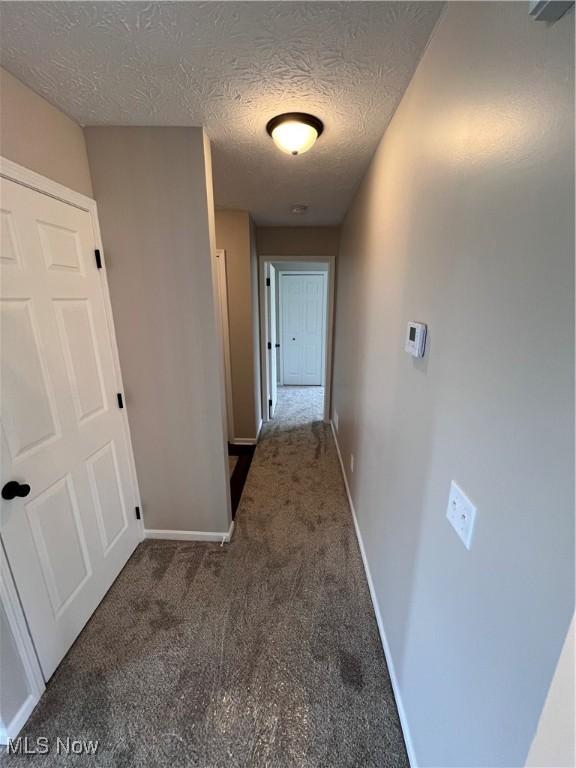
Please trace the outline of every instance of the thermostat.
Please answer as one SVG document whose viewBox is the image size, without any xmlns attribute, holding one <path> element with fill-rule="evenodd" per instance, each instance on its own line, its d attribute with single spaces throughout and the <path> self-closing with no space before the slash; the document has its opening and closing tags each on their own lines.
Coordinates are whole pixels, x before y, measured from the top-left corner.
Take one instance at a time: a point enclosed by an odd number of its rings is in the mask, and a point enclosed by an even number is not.
<svg viewBox="0 0 576 768">
<path fill-rule="evenodd" d="M 405 346 L 404 350 L 414 357 L 419 358 L 424 357 L 427 329 L 427 327 L 424 323 L 408 322 Z"/>
</svg>

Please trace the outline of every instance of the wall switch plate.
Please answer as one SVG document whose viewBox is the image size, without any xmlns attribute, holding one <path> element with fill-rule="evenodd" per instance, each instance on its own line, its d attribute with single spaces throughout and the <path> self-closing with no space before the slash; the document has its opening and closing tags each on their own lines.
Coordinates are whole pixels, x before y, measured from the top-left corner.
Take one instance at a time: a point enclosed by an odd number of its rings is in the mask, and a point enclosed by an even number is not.
<svg viewBox="0 0 576 768">
<path fill-rule="evenodd" d="M 353 474 L 354 471 L 354 454 L 350 454 L 350 469 Z"/>
<path fill-rule="evenodd" d="M 447 517 L 452 526 L 468 550 L 470 549 L 476 514 L 476 508 L 466 495 L 456 483 L 452 480 L 450 490 L 447 513 Z"/>
<path fill-rule="evenodd" d="M 334 409 L 333 416 L 333 420 L 335 428 L 338 433 L 339 430 L 339 417 L 338 412 Z"/>
</svg>

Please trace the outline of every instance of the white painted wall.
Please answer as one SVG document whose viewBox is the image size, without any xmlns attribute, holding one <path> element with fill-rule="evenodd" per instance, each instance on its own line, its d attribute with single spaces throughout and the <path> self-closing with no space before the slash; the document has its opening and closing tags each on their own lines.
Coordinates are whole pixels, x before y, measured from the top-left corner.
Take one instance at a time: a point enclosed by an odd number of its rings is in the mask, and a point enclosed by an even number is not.
<svg viewBox="0 0 576 768">
<path fill-rule="evenodd" d="M 552 25 L 531 20 L 526 3 L 448 3 L 427 50 L 345 218 L 338 261 L 333 402 L 339 417 L 339 439 L 417 764 L 423 766 L 524 766 L 574 608 L 574 85 L 574 12 Z M 466 551 L 445 518 L 450 480 L 455 479 L 479 508 L 471 551 Z M 429 323 L 427 357 L 417 362 L 402 351 L 407 320 Z M 355 458 L 354 473 L 348 469 L 351 453 Z"/>
</svg>

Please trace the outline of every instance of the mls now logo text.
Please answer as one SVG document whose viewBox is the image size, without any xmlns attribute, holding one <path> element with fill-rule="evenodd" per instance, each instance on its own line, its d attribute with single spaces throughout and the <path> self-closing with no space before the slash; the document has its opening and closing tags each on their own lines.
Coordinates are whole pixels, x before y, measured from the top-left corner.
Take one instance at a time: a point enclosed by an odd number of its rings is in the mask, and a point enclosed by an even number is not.
<svg viewBox="0 0 576 768">
<path fill-rule="evenodd" d="M 57 737 L 56 740 L 41 736 L 34 739 L 27 737 L 19 737 L 15 739 L 9 739 L 6 748 L 7 754 L 18 755 L 22 755 L 45 754 L 54 753 L 58 755 L 89 755 L 96 754 L 98 749 L 99 744 L 99 740 L 82 740 L 78 739 Z"/>
</svg>

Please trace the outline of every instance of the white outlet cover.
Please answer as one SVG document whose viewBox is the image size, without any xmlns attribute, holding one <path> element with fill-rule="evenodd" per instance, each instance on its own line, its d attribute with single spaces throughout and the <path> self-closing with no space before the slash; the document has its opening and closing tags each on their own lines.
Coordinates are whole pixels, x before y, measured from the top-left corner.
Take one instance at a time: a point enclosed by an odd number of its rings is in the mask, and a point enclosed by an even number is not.
<svg viewBox="0 0 576 768">
<path fill-rule="evenodd" d="M 350 454 L 350 469 L 353 474 L 354 471 L 354 454 Z"/>
<path fill-rule="evenodd" d="M 451 482 L 447 513 L 447 517 L 452 526 L 468 550 L 470 550 L 476 515 L 476 507 L 458 485 L 453 481 Z"/>
</svg>

